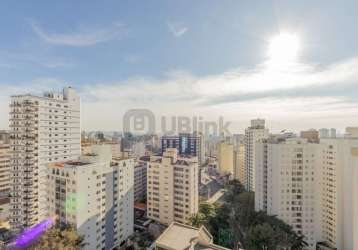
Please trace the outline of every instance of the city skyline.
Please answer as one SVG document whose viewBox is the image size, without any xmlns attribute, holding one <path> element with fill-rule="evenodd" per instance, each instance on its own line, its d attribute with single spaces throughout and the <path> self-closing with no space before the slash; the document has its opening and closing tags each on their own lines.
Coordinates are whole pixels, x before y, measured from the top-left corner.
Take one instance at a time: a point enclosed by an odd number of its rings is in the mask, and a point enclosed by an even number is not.
<svg viewBox="0 0 358 250">
<path fill-rule="evenodd" d="M 194 3 L 188 1 L 172 2 L 156 1 L 150 4 L 130 1 L 95 3 L 62 1 L 54 4 L 45 2 L 35 5 L 3 1 L 0 13 L 0 33 L 2 40 L 0 47 L 0 88 L 0 128 L 8 128 L 9 106 L 10 95 L 30 93 L 38 94 L 48 90 L 59 90 L 65 86 L 73 86 L 82 98 L 82 124 L 84 130 L 122 130 L 122 115 L 129 109 L 146 107 L 151 109 L 157 116 L 169 115 L 203 116 L 207 120 L 216 120 L 220 115 L 230 122 L 233 133 L 242 132 L 249 126 L 249 120 L 258 117 L 266 119 L 269 130 L 291 129 L 295 131 L 311 128 L 334 127 L 342 132 L 346 126 L 354 126 L 358 121 L 358 98 L 356 93 L 358 60 L 356 40 L 358 33 L 354 26 L 356 19 L 354 11 L 358 7 L 356 1 L 346 1 L 344 5 L 337 2 L 328 3 L 323 1 L 292 3 L 281 1 L 261 1 L 253 3 L 244 3 L 236 1 L 221 1 L 208 4 L 202 0 Z M 270 43 L 273 38 L 286 33 L 298 35 L 300 43 L 297 60 L 288 64 L 273 67 L 270 63 Z"/>
</svg>

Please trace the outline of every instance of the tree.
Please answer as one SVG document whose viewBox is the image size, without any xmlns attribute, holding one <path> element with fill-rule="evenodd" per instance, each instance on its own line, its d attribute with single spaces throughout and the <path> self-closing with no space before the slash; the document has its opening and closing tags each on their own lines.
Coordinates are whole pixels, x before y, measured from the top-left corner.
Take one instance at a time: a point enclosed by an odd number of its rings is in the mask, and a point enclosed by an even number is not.
<svg viewBox="0 0 358 250">
<path fill-rule="evenodd" d="M 82 249 L 85 245 L 83 242 L 84 238 L 78 235 L 76 230 L 73 227 L 67 226 L 61 228 L 57 227 L 54 227 L 46 231 L 33 246 L 28 249 L 35 250 L 55 250 L 60 249 L 73 250 Z"/>
<path fill-rule="evenodd" d="M 206 221 L 215 216 L 215 207 L 211 204 L 206 202 L 199 204 L 199 213 L 200 213 L 205 216 Z"/>
<path fill-rule="evenodd" d="M 268 223 L 264 223 L 264 224 L 257 225 L 251 228 L 248 233 L 247 236 L 247 241 L 249 248 L 250 249 L 261 250 L 272 249 L 276 249 L 275 242 L 275 233 L 272 227 Z"/>
<path fill-rule="evenodd" d="M 200 213 L 197 213 L 193 215 L 188 219 L 188 223 L 192 226 L 197 228 L 201 226 L 206 222 L 205 220 L 205 216 L 199 212 Z"/>
<path fill-rule="evenodd" d="M 291 249 L 292 250 L 301 250 L 306 249 L 307 246 L 308 248 L 308 243 L 304 240 L 304 236 L 301 235 L 301 236 L 295 234 L 291 242 L 292 242 Z"/>
<path fill-rule="evenodd" d="M 222 204 L 216 203 L 214 203 L 215 216 L 211 217 L 208 222 L 206 226 L 212 235 L 214 239 L 214 243 L 218 244 L 220 243 L 225 247 L 231 247 L 231 243 L 227 242 L 224 243 L 220 240 L 222 235 L 222 232 L 226 232 L 228 231 L 233 232 L 229 224 L 230 218 L 229 216 L 230 212 L 230 208 L 227 206 Z"/>
<path fill-rule="evenodd" d="M 238 195 L 246 191 L 243 185 L 237 180 L 232 180 L 227 183 L 225 188 L 226 188 L 225 196 L 224 197 L 227 202 L 230 202 Z"/>
<path fill-rule="evenodd" d="M 224 243 L 224 247 L 237 249 L 239 245 L 243 249 L 277 249 L 282 248 L 286 249 L 299 250 L 304 249 L 307 245 L 302 236 L 298 236 L 289 225 L 275 216 L 271 216 L 262 211 L 258 212 L 255 211 L 254 192 L 246 192 L 239 181 L 230 181 L 226 187 L 226 192 L 224 196 L 224 203 L 220 205 L 214 204 L 214 209 L 215 213 L 213 215 L 207 204 L 203 205 L 201 209 L 207 214 L 211 214 L 207 222 L 203 222 L 212 234 L 214 238 L 214 243 Z M 223 240 L 223 235 L 230 235 Z"/>
<path fill-rule="evenodd" d="M 195 214 L 190 217 L 188 223 L 189 221 L 189 224 L 195 227 L 199 227 L 203 225 L 207 226 L 208 225 L 211 218 L 215 217 L 216 213 L 215 208 L 212 204 L 204 202 L 199 205 L 199 209 L 198 213 Z"/>
</svg>

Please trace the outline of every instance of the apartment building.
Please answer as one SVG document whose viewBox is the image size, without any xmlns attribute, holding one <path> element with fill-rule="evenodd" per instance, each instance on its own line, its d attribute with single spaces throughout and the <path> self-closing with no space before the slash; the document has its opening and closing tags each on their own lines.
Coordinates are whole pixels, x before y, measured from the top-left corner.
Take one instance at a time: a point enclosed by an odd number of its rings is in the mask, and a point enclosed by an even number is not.
<svg viewBox="0 0 358 250">
<path fill-rule="evenodd" d="M 8 197 L 10 193 L 10 149 L 9 144 L 6 144 L 1 141 L 0 142 L 0 198 Z"/>
<path fill-rule="evenodd" d="M 321 157 L 321 147 L 319 144 L 309 143 L 307 139 L 297 138 L 288 138 L 284 140 L 270 139 L 272 140 L 263 140 L 256 145 L 256 167 L 257 179 L 255 195 L 255 209 L 265 211 L 270 215 L 276 215 L 288 224 L 292 226 L 293 230 L 300 235 L 305 236 L 305 240 L 309 245 L 308 249 L 315 249 L 317 239 L 320 239 L 320 203 L 319 180 L 316 173 L 319 169 L 318 159 Z"/>
<path fill-rule="evenodd" d="M 251 126 L 245 130 L 245 155 L 244 159 L 245 163 L 245 182 L 246 186 L 245 186 L 248 191 L 255 191 L 255 158 L 256 160 L 255 152 L 255 148 L 256 142 L 262 139 L 268 138 L 270 132 L 265 127 L 265 120 L 261 119 L 251 120 Z"/>
<path fill-rule="evenodd" d="M 135 161 L 134 172 L 134 198 L 135 202 L 139 202 L 146 198 L 147 192 L 147 170 L 148 162 L 151 158 L 148 156 L 144 156 L 139 158 L 139 159 Z"/>
<path fill-rule="evenodd" d="M 358 185 L 357 181 L 358 177 L 358 137 L 350 136 L 345 138 L 329 139 L 321 139 L 322 150 L 322 164 L 320 176 L 321 178 L 321 225 L 322 235 L 321 242 L 330 247 L 329 249 L 348 250 L 353 250 L 358 249 Z"/>
<path fill-rule="evenodd" d="M 300 137 L 308 140 L 308 142 L 317 143 L 319 142 L 319 131 L 318 131 L 314 129 L 308 129 L 310 130 L 301 131 L 300 133 Z"/>
<path fill-rule="evenodd" d="M 134 171 L 134 160 L 112 157 L 110 145 L 97 145 L 92 147 L 92 153 L 81 157 L 76 160 L 63 161 L 49 164 L 48 168 L 47 183 L 47 204 L 50 216 L 56 216 L 59 223 L 73 224 L 80 235 L 84 236 L 85 249 L 111 249 L 123 243 L 133 232 L 133 219 L 134 193 L 133 189 Z"/>
<path fill-rule="evenodd" d="M 63 89 L 63 93 L 46 93 L 42 96 L 26 95 L 17 95 L 11 97 L 10 111 L 10 161 L 12 174 L 11 175 L 11 206 L 10 225 L 13 230 L 20 230 L 25 227 L 31 226 L 47 216 L 46 209 L 46 183 L 46 171 L 48 163 L 66 160 L 77 159 L 81 152 L 80 136 L 80 99 L 72 88 L 68 87 Z"/>
<path fill-rule="evenodd" d="M 246 182 L 245 175 L 246 177 L 245 158 L 245 148 L 244 144 L 240 144 L 235 148 L 234 153 L 234 178 L 239 181 L 242 185 L 246 186 Z"/>
<path fill-rule="evenodd" d="M 234 148 L 233 144 L 224 141 L 219 143 L 218 150 L 218 167 L 220 175 L 224 175 L 228 174 L 232 176 L 234 175 Z"/>
<path fill-rule="evenodd" d="M 192 133 L 194 134 L 185 133 L 181 133 L 177 136 L 163 136 L 161 139 L 161 152 L 163 153 L 165 152 L 167 148 L 175 148 L 177 149 L 179 154 L 181 155 L 188 156 L 194 156 L 198 157 L 198 161 L 199 165 L 200 166 L 205 163 L 205 146 L 204 137 L 201 133 L 197 132 Z"/>
<path fill-rule="evenodd" d="M 256 174 L 255 209 L 265 211 L 271 215 L 276 215 L 294 228 L 296 232 L 305 236 L 305 240 L 310 244 L 310 249 L 315 249 L 316 242 L 318 249 L 324 249 L 353 250 L 358 249 L 358 228 L 357 224 L 358 218 L 358 185 L 356 181 L 358 177 L 358 133 L 354 133 L 355 128 L 348 128 L 345 138 L 321 138 L 319 143 L 309 143 L 307 139 L 295 138 L 271 137 L 267 140 L 262 140 L 256 144 Z"/>
<path fill-rule="evenodd" d="M 96 141 L 86 140 L 82 140 L 81 145 L 81 153 L 83 154 L 87 154 L 91 152 L 93 144 L 94 145 L 110 145 L 111 147 L 112 155 L 115 156 L 119 156 L 119 158 L 122 154 L 121 150 L 121 146 L 119 142 L 111 141 Z"/>
<path fill-rule="evenodd" d="M 198 163 L 196 157 L 187 157 L 179 156 L 177 149 L 169 148 L 164 152 L 162 156 L 152 156 L 148 163 L 147 176 L 147 217 L 168 226 L 174 221 L 184 223 L 186 223 L 190 216 L 198 212 Z"/>
</svg>

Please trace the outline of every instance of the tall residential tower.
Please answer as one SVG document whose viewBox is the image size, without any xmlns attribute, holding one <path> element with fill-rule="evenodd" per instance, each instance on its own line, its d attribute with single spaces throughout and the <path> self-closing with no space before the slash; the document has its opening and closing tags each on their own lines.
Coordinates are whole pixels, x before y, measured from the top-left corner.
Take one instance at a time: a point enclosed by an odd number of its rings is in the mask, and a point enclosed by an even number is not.
<svg viewBox="0 0 358 250">
<path fill-rule="evenodd" d="M 46 93 L 42 96 L 36 96 L 28 94 L 12 96 L 10 107 L 10 142 L 11 185 L 11 206 L 10 225 L 13 230 L 20 230 L 36 223 L 47 216 L 46 205 L 46 174 L 47 164 L 53 162 L 75 159 L 79 157 L 81 152 L 80 115 L 80 99 L 73 88 L 68 87 L 63 89 L 63 93 Z"/>
<path fill-rule="evenodd" d="M 245 130 L 245 155 L 244 159 L 245 163 L 245 172 L 246 178 L 245 186 L 248 191 L 255 191 L 255 146 L 257 141 L 268 138 L 270 132 L 265 127 L 265 120 L 261 119 L 251 120 L 251 126 Z"/>
</svg>

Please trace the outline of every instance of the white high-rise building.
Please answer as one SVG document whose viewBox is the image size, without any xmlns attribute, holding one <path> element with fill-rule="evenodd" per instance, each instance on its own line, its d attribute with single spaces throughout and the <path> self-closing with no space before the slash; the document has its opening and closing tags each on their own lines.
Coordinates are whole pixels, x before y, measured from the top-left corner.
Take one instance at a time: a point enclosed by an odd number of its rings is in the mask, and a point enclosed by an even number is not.
<svg viewBox="0 0 358 250">
<path fill-rule="evenodd" d="M 11 178 L 11 207 L 10 224 L 13 230 L 20 230 L 25 227 L 31 226 L 47 216 L 46 207 L 46 172 L 47 164 L 53 162 L 75 159 L 79 157 L 81 153 L 80 112 L 80 98 L 72 88 L 68 87 L 63 89 L 63 93 L 46 93 L 44 96 L 24 95 L 11 96 L 10 126 L 11 166 L 12 173 Z"/>
<path fill-rule="evenodd" d="M 133 189 L 134 175 L 134 160 L 116 157 L 112 157 L 110 145 L 93 145 L 91 154 L 85 155 L 76 160 L 72 160 L 63 162 L 50 163 L 48 167 L 47 186 L 47 204 L 50 217 L 56 217 L 59 223 L 70 224 L 74 226 L 77 230 L 78 234 L 84 237 L 85 249 L 104 249 L 109 250 L 122 244 L 133 232 L 134 210 L 134 193 Z"/>
<path fill-rule="evenodd" d="M 261 119 L 251 120 L 251 126 L 245 130 L 245 169 L 246 189 L 249 191 L 255 191 L 255 158 L 256 160 L 255 153 L 255 146 L 256 142 L 262 139 L 268 138 L 270 132 L 265 127 L 265 120 Z"/>
<path fill-rule="evenodd" d="M 292 226 L 295 231 L 305 236 L 305 240 L 310 244 L 309 249 L 315 249 L 316 242 L 318 249 L 324 249 L 353 250 L 358 249 L 358 182 L 358 137 L 357 128 L 347 128 L 345 138 L 331 138 L 321 139 L 319 143 L 308 143 L 307 139 L 289 138 L 271 138 L 267 140 L 262 140 L 256 144 L 256 176 L 255 207 L 257 211 L 262 210 L 271 215 L 276 215 L 287 223 Z"/>
<path fill-rule="evenodd" d="M 183 157 L 179 156 L 176 148 L 168 148 L 163 154 L 163 156 L 153 156 L 148 163 L 147 174 L 147 196 L 148 218 L 166 225 L 170 224 L 174 221 L 182 223 L 187 223 L 189 217 L 198 212 L 199 195 L 198 186 L 198 164 L 197 157 Z"/>
<path fill-rule="evenodd" d="M 283 141 L 268 141 L 256 143 L 256 164 L 257 180 L 255 194 L 255 209 L 265 211 L 270 215 L 276 215 L 292 227 L 295 232 L 305 236 L 305 240 L 309 245 L 309 249 L 315 249 L 316 240 L 320 238 L 320 215 L 319 211 L 320 205 L 320 200 L 319 183 L 315 176 L 318 169 L 317 159 L 320 159 L 320 144 L 308 143 L 306 139 L 296 138 L 290 138 Z"/>
<path fill-rule="evenodd" d="M 323 148 L 322 155 L 321 190 L 321 217 L 322 223 L 321 227 L 322 233 L 322 237 L 321 241 L 329 245 L 332 249 L 345 250 L 353 250 L 358 249 L 358 169 L 358 138 L 349 138 L 326 139 L 320 141 Z"/>
</svg>

